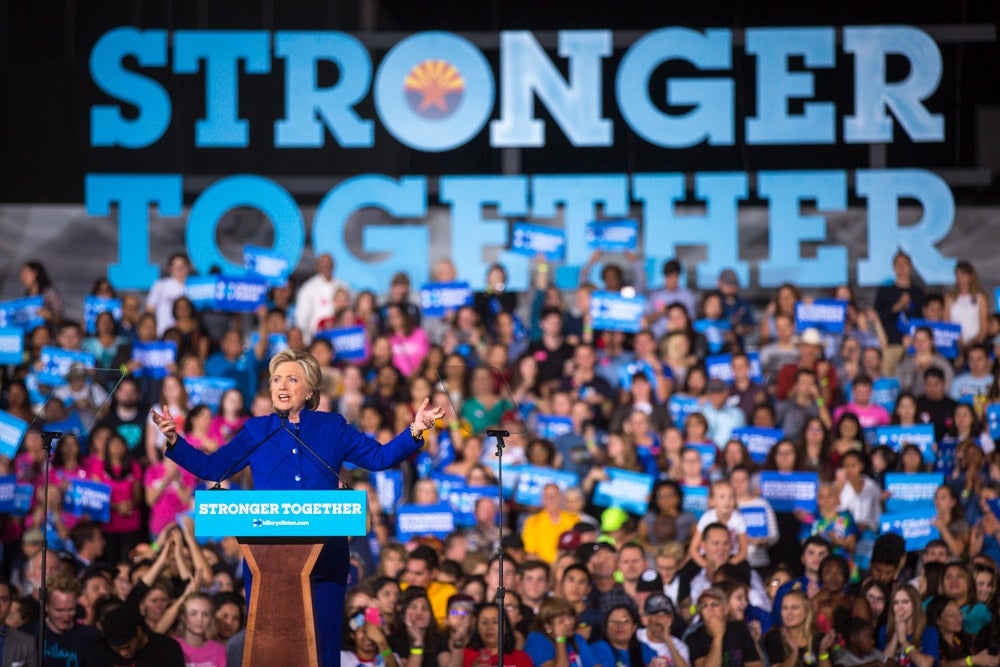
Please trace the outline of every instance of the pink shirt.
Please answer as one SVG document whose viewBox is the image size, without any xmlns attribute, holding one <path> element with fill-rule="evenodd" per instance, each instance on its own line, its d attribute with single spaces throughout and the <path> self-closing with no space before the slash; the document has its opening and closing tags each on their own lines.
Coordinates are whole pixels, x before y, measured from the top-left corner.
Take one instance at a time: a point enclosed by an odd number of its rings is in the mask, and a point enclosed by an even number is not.
<svg viewBox="0 0 1000 667">
<path fill-rule="evenodd" d="M 226 444 L 243 425 L 247 421 L 247 417 L 240 417 L 235 420 L 228 420 L 221 416 L 216 416 L 213 419 L 209 428 L 209 436 L 218 442 L 222 445 Z"/>
<path fill-rule="evenodd" d="M 182 468 L 176 468 L 177 474 L 169 480 L 165 479 L 165 464 L 161 462 L 150 466 L 145 472 L 143 480 L 144 484 L 147 488 L 158 488 L 166 487 L 157 500 L 150 509 L 149 528 L 150 535 L 157 535 L 166 525 L 175 520 L 177 514 L 185 512 L 191 508 L 190 502 L 183 502 L 178 492 L 182 487 L 193 491 L 198 479 L 192 474 Z"/>
<path fill-rule="evenodd" d="M 408 377 L 416 371 L 429 351 L 430 344 L 426 333 L 421 327 L 415 327 L 409 336 L 404 336 L 397 334 L 392 334 L 389 338 L 392 350 L 392 363 L 403 374 Z"/>
<path fill-rule="evenodd" d="M 134 501 L 133 491 L 135 482 L 142 480 L 142 473 L 138 463 L 132 462 L 130 471 L 120 480 L 113 479 L 104 468 L 103 464 L 96 465 L 90 471 L 91 479 L 108 485 L 111 490 L 110 498 L 112 505 L 109 522 L 103 525 L 105 531 L 112 533 L 125 533 L 139 530 L 141 526 L 141 519 L 137 502 L 131 514 L 127 516 L 120 514 L 113 505 L 125 501 Z"/>
<path fill-rule="evenodd" d="M 175 637 L 176 641 L 180 644 L 184 657 L 185 667 L 226 667 L 226 659 L 225 648 L 223 644 L 214 640 L 208 640 L 200 647 L 194 647 L 186 643 L 182 637 Z"/>
<path fill-rule="evenodd" d="M 882 406 L 875 404 L 871 404 L 865 407 L 860 406 L 854 403 L 850 403 L 838 407 L 835 411 L 833 416 L 835 423 L 844 413 L 849 412 L 855 415 L 864 429 L 874 428 L 880 426 L 886 426 L 890 424 L 891 419 L 887 410 Z"/>
</svg>

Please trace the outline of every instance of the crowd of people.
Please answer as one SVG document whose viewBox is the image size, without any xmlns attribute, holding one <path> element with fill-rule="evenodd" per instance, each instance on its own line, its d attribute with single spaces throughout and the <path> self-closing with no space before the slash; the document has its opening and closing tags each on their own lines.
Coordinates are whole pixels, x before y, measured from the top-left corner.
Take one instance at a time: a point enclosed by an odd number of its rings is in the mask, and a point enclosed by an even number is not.
<svg viewBox="0 0 1000 667">
<path fill-rule="evenodd" d="M 185 293 L 191 268 L 185 256 L 174 256 L 148 294 L 117 294 L 106 279 L 96 281 L 92 295 L 120 299 L 120 314 L 102 311 L 90 328 L 68 311 L 41 263 L 28 261 L 20 271 L 25 296 L 42 296 L 44 324 L 25 332 L 24 362 L 3 369 L 2 410 L 30 424 L 14 458 L 0 457 L 0 473 L 35 488 L 28 512 L 1 515 L 0 645 L 4 664 L 35 664 L 40 586 L 46 581 L 44 665 L 241 665 L 246 625 L 244 565 L 236 539 L 198 540 L 189 514 L 195 490 L 207 484 L 166 455 L 177 435 L 205 454 L 225 448 L 251 416 L 269 416 L 276 408 L 268 389 L 268 361 L 284 349 L 307 351 L 320 363 L 321 383 L 314 404 L 384 444 L 400 436 L 428 402 L 441 417 L 424 435 L 424 447 L 400 465 L 404 479 L 399 497 L 386 496 L 365 469 L 347 466 L 340 473 L 369 497 L 370 534 L 350 541 L 351 577 L 342 614 L 341 664 L 398 667 L 485 667 L 500 662 L 518 667 L 678 667 L 844 665 L 999 666 L 1000 458 L 990 434 L 989 407 L 1000 401 L 1000 320 L 970 263 L 957 264 L 954 284 L 936 293 L 918 284 L 906 254 L 895 255 L 893 284 L 879 288 L 869 308 L 845 284 L 830 293 L 805 294 L 788 283 L 760 308 L 743 296 L 736 272 L 724 270 L 713 290 L 688 289 L 678 260 L 664 262 L 662 287 L 649 288 L 641 257 L 628 253 L 623 263 L 596 251 L 574 290 L 559 290 L 544 259 L 531 262 L 530 291 L 511 293 L 504 266 L 492 265 L 468 304 L 438 316 L 421 311 L 406 273 L 394 275 L 387 295 L 356 289 L 336 276 L 334 257 L 320 255 L 316 273 L 297 287 L 278 285 L 254 314 L 199 311 Z M 473 523 L 443 535 L 410 535 L 400 542 L 393 519 L 400 504 L 432 506 L 444 501 L 440 479 L 462 479 L 471 489 L 497 485 L 494 428 L 507 431 L 503 463 L 573 473 L 578 485 L 544 484 L 536 506 L 485 493 L 474 502 Z M 933 497 L 935 538 L 915 551 L 896 533 L 880 531 L 888 473 L 943 473 Z M 761 472 L 817 472 L 816 511 L 777 511 L 760 492 Z M 634 326 L 596 329 L 589 305 L 597 290 L 644 295 L 646 311 Z M 107 375 L 74 366 L 64 385 L 48 392 L 36 379 L 45 346 L 88 352 Z M 645 513 L 594 498 L 616 469 L 645 474 L 653 480 Z M 67 511 L 63 497 L 75 479 L 104 483 L 112 493 L 108 521 Z M 796 306 L 823 296 L 847 303 L 842 333 L 797 327 Z M 932 424 L 932 447 L 877 445 L 874 428 Z M 191 404 L 185 382 L 200 377 L 231 380 L 217 405 Z M 366 338 L 364 359 L 341 360 L 328 332 L 360 326 Z M 778 429 L 782 435 L 761 460 L 735 434 L 743 426 Z M 80 428 L 54 442 L 46 486 L 43 431 L 49 423 L 65 424 L 75 412 Z M 146 368 L 136 350 L 151 342 L 172 342 L 173 359 L 161 368 Z M 933 322 L 960 325 L 957 353 L 946 356 L 935 347 Z M 446 259 L 432 267 L 434 283 L 463 280 Z M 254 488 L 249 470 L 238 470 L 225 486 Z M 766 526 L 751 537 L 745 516 L 763 511 Z M 725 379 L 705 363 L 728 354 Z M 689 503 L 699 489 L 707 489 L 708 509 Z M 42 540 L 49 552 L 42 572 Z"/>
</svg>

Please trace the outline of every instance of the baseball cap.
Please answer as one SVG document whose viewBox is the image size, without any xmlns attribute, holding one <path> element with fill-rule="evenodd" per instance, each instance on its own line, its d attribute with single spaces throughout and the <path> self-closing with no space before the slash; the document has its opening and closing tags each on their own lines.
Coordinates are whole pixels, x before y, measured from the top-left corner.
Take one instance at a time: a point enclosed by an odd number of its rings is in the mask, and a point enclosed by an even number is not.
<svg viewBox="0 0 1000 667">
<path fill-rule="evenodd" d="M 726 383 L 722 379 L 714 378 L 709 380 L 706 386 L 706 392 L 710 393 L 713 392 L 728 391 L 728 387 Z"/>
<path fill-rule="evenodd" d="M 662 579 L 656 570 L 651 568 L 643 571 L 640 576 L 637 582 L 636 587 L 637 592 L 642 592 L 663 593 L 663 584 Z"/>
<path fill-rule="evenodd" d="M 727 604 L 727 595 L 720 589 L 714 586 L 706 589 L 698 596 L 697 603 L 700 604 L 705 598 L 712 598 L 723 604 Z"/>
<path fill-rule="evenodd" d="M 644 614 L 649 615 L 660 613 L 664 613 L 673 616 L 677 615 L 675 606 L 669 597 L 661 592 L 650 596 L 646 600 L 643 607 Z"/>
<path fill-rule="evenodd" d="M 818 329 L 813 327 L 809 327 L 804 330 L 799 338 L 798 342 L 801 344 L 806 344 L 818 346 L 822 346 L 823 342 L 822 337 Z"/>
<path fill-rule="evenodd" d="M 558 542 L 558 549 L 561 551 L 567 551 L 574 550 L 580 546 L 582 542 L 580 532 L 573 530 L 569 530 L 563 532 L 560 536 Z"/>
</svg>

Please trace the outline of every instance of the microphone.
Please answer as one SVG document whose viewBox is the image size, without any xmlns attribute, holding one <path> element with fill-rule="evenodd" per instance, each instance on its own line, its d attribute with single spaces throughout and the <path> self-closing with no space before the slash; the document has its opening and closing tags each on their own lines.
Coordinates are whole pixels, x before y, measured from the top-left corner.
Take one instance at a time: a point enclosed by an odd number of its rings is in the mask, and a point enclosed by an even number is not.
<svg viewBox="0 0 1000 667">
<path fill-rule="evenodd" d="M 228 468 L 215 484 L 208 490 L 223 490 L 221 486 L 221 482 L 229 478 L 230 474 L 260 447 L 278 432 L 284 424 L 284 419 L 287 418 L 288 411 L 277 411 L 280 417 L 283 412 L 282 424 L 273 430 L 260 440 L 233 464 Z M 244 425 L 244 429 L 247 427 Z"/>
<path fill-rule="evenodd" d="M 287 420 L 289 413 L 286 411 L 278 411 L 278 414 L 281 419 L 281 427 L 300 445 L 317 460 L 340 481 L 343 487 L 349 490 L 354 490 L 352 486 L 322 457 L 310 446 L 302 440 L 294 430 L 289 428 L 287 424 Z"/>
</svg>

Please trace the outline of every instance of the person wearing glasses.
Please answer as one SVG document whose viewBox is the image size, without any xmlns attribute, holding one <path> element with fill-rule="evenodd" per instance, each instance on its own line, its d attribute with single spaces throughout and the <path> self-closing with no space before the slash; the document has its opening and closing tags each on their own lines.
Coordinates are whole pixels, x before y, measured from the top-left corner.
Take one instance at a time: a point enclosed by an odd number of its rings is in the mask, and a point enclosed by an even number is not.
<svg viewBox="0 0 1000 667">
<path fill-rule="evenodd" d="M 604 639 L 597 641 L 591 646 L 600 665 L 620 665 L 624 667 L 647 667 L 657 656 L 656 652 L 637 638 L 636 633 L 641 624 L 639 614 L 629 605 L 615 605 L 609 612 L 605 620 L 604 631 Z"/>
</svg>

